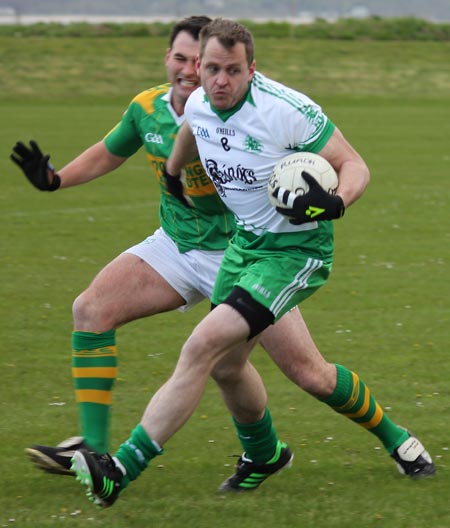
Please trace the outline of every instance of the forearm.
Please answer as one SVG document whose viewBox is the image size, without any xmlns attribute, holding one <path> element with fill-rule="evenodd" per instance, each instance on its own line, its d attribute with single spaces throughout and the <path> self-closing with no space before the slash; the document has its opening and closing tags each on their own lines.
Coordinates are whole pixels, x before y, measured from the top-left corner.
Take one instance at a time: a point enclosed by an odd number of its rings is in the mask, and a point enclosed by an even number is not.
<svg viewBox="0 0 450 528">
<path fill-rule="evenodd" d="M 362 195 L 370 180 L 370 175 L 368 167 L 362 158 L 344 137 L 340 131 L 336 128 L 332 136 L 326 145 L 319 154 L 327 159 L 335 169 L 339 177 L 339 182 L 336 194 L 341 197 L 346 208 L 356 201 Z"/>
<path fill-rule="evenodd" d="M 180 174 L 181 170 L 186 164 L 194 159 L 198 156 L 198 152 L 194 136 L 187 122 L 185 122 L 179 131 L 171 153 L 166 163 L 166 169 L 169 174 L 174 175 Z"/>
<path fill-rule="evenodd" d="M 115 156 L 108 151 L 103 141 L 100 141 L 90 147 L 77 157 L 61 169 L 57 171 L 61 179 L 61 188 L 73 186 L 85 183 L 114 170 L 124 163 L 127 158 Z"/>
<path fill-rule="evenodd" d="M 339 171 L 339 182 L 336 194 L 342 198 L 345 207 L 347 208 L 357 200 L 364 192 L 369 182 L 369 170 L 363 161 L 352 160 L 343 163 Z"/>
</svg>

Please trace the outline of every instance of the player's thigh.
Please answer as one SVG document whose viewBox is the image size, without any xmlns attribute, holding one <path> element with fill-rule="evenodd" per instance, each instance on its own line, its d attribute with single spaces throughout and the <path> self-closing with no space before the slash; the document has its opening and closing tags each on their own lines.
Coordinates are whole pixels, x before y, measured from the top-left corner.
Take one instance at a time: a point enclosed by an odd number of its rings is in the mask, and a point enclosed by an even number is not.
<svg viewBox="0 0 450 528">
<path fill-rule="evenodd" d="M 144 261 L 155 271 L 185 300 L 179 310 L 187 310 L 205 298 L 210 298 L 212 288 L 222 256 L 224 252 L 204 252 L 196 250 L 181 253 L 172 239 L 160 228 L 152 235 L 142 242 L 128 249 L 125 253 L 131 253 L 139 257 Z"/>
<path fill-rule="evenodd" d="M 93 312 L 89 317 L 108 319 L 111 326 L 116 326 L 132 320 L 177 308 L 185 303 L 184 298 L 155 270 L 138 256 L 126 252 L 117 257 L 100 271 L 86 291 L 79 297 L 78 303 L 87 306 L 87 310 Z"/>
</svg>

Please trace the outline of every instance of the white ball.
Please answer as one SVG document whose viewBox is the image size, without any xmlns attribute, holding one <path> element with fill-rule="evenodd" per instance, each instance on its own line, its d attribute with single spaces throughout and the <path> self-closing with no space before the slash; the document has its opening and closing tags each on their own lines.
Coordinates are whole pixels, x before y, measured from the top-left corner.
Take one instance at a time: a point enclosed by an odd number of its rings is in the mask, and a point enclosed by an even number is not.
<svg viewBox="0 0 450 528">
<path fill-rule="evenodd" d="M 309 152 L 296 152 L 281 159 L 274 168 L 268 182 L 268 193 L 270 202 L 275 206 L 282 207 L 280 203 L 272 194 L 276 188 L 281 187 L 298 195 L 304 195 L 309 191 L 309 187 L 302 176 L 302 172 L 305 171 L 315 178 L 324 190 L 333 195 L 335 194 L 338 184 L 338 177 L 336 172 L 330 163 L 324 158 L 316 154 Z"/>
</svg>

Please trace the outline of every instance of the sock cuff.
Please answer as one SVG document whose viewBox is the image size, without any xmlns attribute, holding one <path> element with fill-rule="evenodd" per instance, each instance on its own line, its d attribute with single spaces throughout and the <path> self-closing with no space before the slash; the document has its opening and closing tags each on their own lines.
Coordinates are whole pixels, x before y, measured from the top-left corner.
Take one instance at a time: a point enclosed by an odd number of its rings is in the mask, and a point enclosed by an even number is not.
<svg viewBox="0 0 450 528">
<path fill-rule="evenodd" d="M 268 408 L 266 408 L 263 416 L 259 421 L 251 423 L 241 423 L 236 420 L 234 416 L 232 416 L 233 424 L 234 422 L 235 427 L 242 431 L 242 430 L 249 429 L 253 429 L 254 427 L 258 427 L 266 422 L 272 424 L 272 419 L 271 414 Z"/>
<path fill-rule="evenodd" d="M 116 342 L 115 337 L 115 328 L 105 332 L 98 333 L 90 332 L 72 331 L 72 348 L 77 351 L 82 350 L 92 350 L 105 347 L 115 346 Z"/>
<path fill-rule="evenodd" d="M 135 428 L 132 433 L 131 438 L 135 439 L 141 448 L 145 448 L 146 454 L 152 455 L 152 457 L 164 454 L 164 449 L 155 441 L 150 437 L 142 425 L 143 424 L 138 424 Z"/>
<path fill-rule="evenodd" d="M 343 405 L 348 401 L 349 397 L 352 393 L 353 385 L 353 373 L 345 367 L 336 363 L 335 365 L 337 372 L 337 377 L 336 386 L 334 392 L 328 397 L 322 400 L 325 403 L 333 407 L 339 407 Z"/>
</svg>

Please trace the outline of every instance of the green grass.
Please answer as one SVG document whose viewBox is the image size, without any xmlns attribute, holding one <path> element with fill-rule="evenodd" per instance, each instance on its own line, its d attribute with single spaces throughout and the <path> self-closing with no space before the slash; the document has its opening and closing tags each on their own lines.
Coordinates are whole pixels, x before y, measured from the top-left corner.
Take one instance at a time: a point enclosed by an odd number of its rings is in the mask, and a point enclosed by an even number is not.
<svg viewBox="0 0 450 528">
<path fill-rule="evenodd" d="M 258 69 L 281 81 L 304 91 L 314 97 L 329 97 L 335 95 L 382 96 L 410 98 L 448 97 L 450 82 L 450 42 L 381 42 L 377 41 L 361 43 L 328 40 L 318 41 L 266 38 L 258 38 L 256 42 L 257 63 Z M 0 91 L 2 98 L 27 101 L 45 100 L 50 102 L 85 99 L 96 104 L 118 101 L 125 105 L 136 93 L 165 78 L 163 55 L 167 46 L 166 38 L 130 38 L 44 38 L 40 37 L 18 38 L 0 36 Z"/>
<path fill-rule="evenodd" d="M 77 414 L 70 377 L 71 303 L 103 265 L 125 248 L 147 236 L 158 225 L 156 187 L 148 174 L 143 154 L 139 154 L 114 174 L 82 187 L 49 194 L 36 192 L 7 158 L 16 139 L 37 138 L 58 168 L 100 137 L 118 120 L 129 99 L 138 91 L 163 79 L 163 42 L 136 39 L 108 40 L 1 39 L 0 81 L 1 87 L 0 172 L 3 176 L 0 197 L 1 240 L 0 315 L 2 381 L 0 385 L 2 492 L 0 496 L 0 526 L 43 528 L 56 526 L 167 527 L 255 527 L 264 526 L 423 528 L 448 528 L 449 392 L 450 365 L 448 361 L 450 230 L 447 201 L 450 194 L 450 110 L 448 45 L 429 43 L 347 43 L 303 42 L 296 56 L 291 41 L 280 41 L 261 52 L 261 69 L 314 95 L 366 159 L 373 175 L 366 194 L 336 225 L 336 259 L 329 285 L 303 305 L 303 312 L 317 342 L 326 357 L 356 370 L 393 419 L 417 432 L 435 458 L 439 473 L 430 481 L 414 482 L 401 477 L 375 437 L 340 417 L 287 382 L 258 348 L 253 357 L 267 384 L 270 406 L 279 435 L 291 445 L 296 456 L 293 468 L 265 484 L 255 495 L 218 497 L 214 490 L 231 470 L 229 455 L 240 451 L 230 420 L 212 383 L 194 416 L 165 447 L 166 451 L 109 511 L 95 511 L 74 479 L 46 475 L 32 468 L 22 449 L 33 442 L 55 443 L 77 431 Z M 170 313 L 129 324 L 118 332 L 120 371 L 114 397 L 113 444 L 123 441 L 139 419 L 149 397 L 170 374 L 183 340 L 208 308 L 206 302 L 186 314 Z"/>
</svg>

